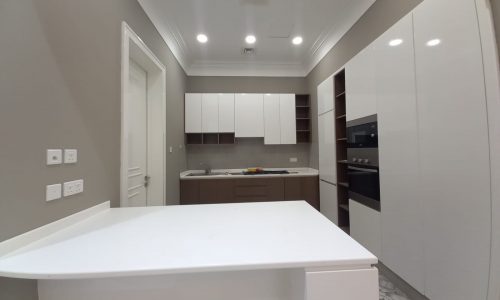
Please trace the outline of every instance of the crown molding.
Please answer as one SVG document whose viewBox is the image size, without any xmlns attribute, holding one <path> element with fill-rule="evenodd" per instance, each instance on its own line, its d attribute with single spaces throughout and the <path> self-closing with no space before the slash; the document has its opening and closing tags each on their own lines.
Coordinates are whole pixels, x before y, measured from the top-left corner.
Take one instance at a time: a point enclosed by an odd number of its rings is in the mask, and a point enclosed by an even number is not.
<svg viewBox="0 0 500 300">
<path fill-rule="evenodd" d="M 192 61 L 190 51 L 177 26 L 160 15 L 160 13 L 148 5 L 149 1 L 138 0 L 139 3 L 183 69 L 188 76 L 253 76 L 276 77 L 306 77 L 340 40 L 359 19 L 362 15 L 376 0 L 370 0 L 370 2 L 361 4 L 348 16 L 341 27 L 336 27 L 330 26 L 324 29 L 307 52 L 303 63 L 270 63 L 241 61 L 237 62 L 211 61 Z"/>
</svg>

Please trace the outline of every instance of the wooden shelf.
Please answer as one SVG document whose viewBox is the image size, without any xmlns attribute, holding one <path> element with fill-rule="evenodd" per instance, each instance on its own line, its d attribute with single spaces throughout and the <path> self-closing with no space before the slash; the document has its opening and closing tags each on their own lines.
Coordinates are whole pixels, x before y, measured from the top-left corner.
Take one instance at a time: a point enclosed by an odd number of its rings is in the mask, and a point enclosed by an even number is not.
<svg viewBox="0 0 500 300">
<path fill-rule="evenodd" d="M 347 181 L 348 178 L 347 173 L 347 144 L 346 105 L 345 70 L 342 70 L 334 76 L 334 93 L 335 97 L 334 101 L 335 109 L 336 146 L 337 164 L 337 175 L 338 181 L 337 185 L 339 188 L 337 189 L 338 207 L 338 224 L 345 232 L 349 233 L 349 227 L 350 223 L 349 219 L 348 192 L 349 185 Z"/>
<path fill-rule="evenodd" d="M 344 211 L 349 211 L 349 207 L 348 204 L 339 204 L 339 206 L 340 208 L 346 210 Z"/>
<path fill-rule="evenodd" d="M 340 138 L 338 139 L 336 140 L 338 141 L 347 141 L 347 138 Z"/>
<path fill-rule="evenodd" d="M 310 95 L 295 95 L 296 119 L 296 137 L 297 143 L 311 143 L 311 122 Z"/>
<path fill-rule="evenodd" d="M 345 95 L 345 91 L 344 91 L 340 92 L 340 93 L 336 95 L 336 99 L 337 98 Z"/>
<path fill-rule="evenodd" d="M 346 114 L 342 114 L 344 115 L 337 116 L 336 119 L 341 119 L 346 118 Z"/>
<path fill-rule="evenodd" d="M 339 182 L 337 183 L 339 187 L 340 186 L 348 188 L 349 186 L 350 185 L 346 182 Z"/>
<path fill-rule="evenodd" d="M 186 145 L 209 145 L 230 144 L 235 144 L 235 133 L 186 133 Z"/>
<path fill-rule="evenodd" d="M 348 160 L 338 160 L 337 163 L 344 164 L 348 164 Z"/>
</svg>

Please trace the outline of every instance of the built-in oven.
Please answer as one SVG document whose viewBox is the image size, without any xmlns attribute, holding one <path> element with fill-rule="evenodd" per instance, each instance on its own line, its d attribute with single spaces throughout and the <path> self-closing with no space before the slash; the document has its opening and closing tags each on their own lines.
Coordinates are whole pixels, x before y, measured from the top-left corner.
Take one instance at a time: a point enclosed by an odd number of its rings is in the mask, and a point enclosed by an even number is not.
<svg viewBox="0 0 500 300">
<path fill-rule="evenodd" d="M 372 115 L 347 122 L 347 147 L 348 169 L 349 191 L 349 198 L 373 209 L 380 211 L 380 187 L 378 159 L 378 136 L 377 115 Z"/>
</svg>

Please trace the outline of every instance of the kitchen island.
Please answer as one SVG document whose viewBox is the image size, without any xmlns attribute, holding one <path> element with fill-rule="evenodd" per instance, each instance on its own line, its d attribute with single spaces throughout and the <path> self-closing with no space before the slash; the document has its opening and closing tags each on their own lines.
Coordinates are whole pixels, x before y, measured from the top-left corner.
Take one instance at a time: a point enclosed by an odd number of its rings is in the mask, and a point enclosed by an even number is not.
<svg viewBox="0 0 500 300">
<path fill-rule="evenodd" d="M 103 205 L 53 223 L 0 244 L 0 276 L 38 280 L 39 300 L 81 300 L 85 299 L 156 300 L 163 299 L 184 300 L 207 299 L 219 300 L 242 299 L 283 300 L 287 299 L 316 300 L 338 299 L 347 300 L 378 300 L 378 287 L 377 258 L 304 201 L 202 205 L 133 208 L 113 208 Z"/>
</svg>

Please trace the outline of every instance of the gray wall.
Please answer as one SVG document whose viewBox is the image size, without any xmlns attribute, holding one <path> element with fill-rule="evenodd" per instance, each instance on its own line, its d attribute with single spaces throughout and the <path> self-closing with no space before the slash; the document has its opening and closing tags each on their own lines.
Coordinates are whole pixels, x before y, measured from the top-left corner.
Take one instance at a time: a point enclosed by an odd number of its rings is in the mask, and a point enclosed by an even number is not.
<svg viewBox="0 0 500 300">
<path fill-rule="evenodd" d="M 242 168 L 254 166 L 271 167 L 309 167 L 309 144 L 289 145 L 283 145 L 265 146 L 262 139 L 238 139 L 236 145 L 188 145 L 186 149 L 188 165 L 188 169 L 200 169 L 200 163 L 208 164 L 211 168 Z M 187 84 L 187 92 L 226 93 L 283 93 L 308 94 L 308 86 L 305 78 L 299 77 L 289 77 L 285 78 L 277 77 L 219 77 L 189 76 Z M 298 158 L 298 163 L 290 163 L 288 159 L 292 157 Z"/>
<path fill-rule="evenodd" d="M 110 199 L 115 207 L 119 202 L 120 136 L 120 85 L 121 21 L 125 19 L 167 67 L 167 143 L 174 146 L 174 153 L 167 156 L 168 184 L 168 199 L 170 203 L 178 203 L 178 174 L 186 165 L 185 152 L 177 146 L 183 143 L 183 101 L 187 77 L 158 33 L 139 5 L 135 0 L 67 0 L 2 0 L 0 4 L 0 133 L 1 140 L 0 153 L 0 241 L 4 240 Z M 45 203 L 45 185 L 84 177 L 85 189 L 83 194 L 49 203 Z M 36 283 L 23 281 L 0 279 L 0 300 L 34 299 Z M 66 148 L 78 148 L 80 161 L 75 165 L 49 167 L 45 166 L 45 149 L 50 148 Z"/>
<path fill-rule="evenodd" d="M 494 19 L 496 33 L 497 47 L 500 49 L 500 0 L 491 0 L 493 17 Z M 499 58 L 500 56 L 500 51 L 499 52 Z"/>
<path fill-rule="evenodd" d="M 354 56 L 368 45 L 421 2 L 423 0 L 407 0 L 403 1 L 389 0 L 377 0 L 361 18 L 357 22 L 329 52 L 312 71 L 308 74 L 307 79 L 312 108 L 312 137 L 313 141 L 311 145 L 310 158 L 311 167 L 317 168 L 319 163 L 318 160 L 318 154 L 317 113 L 317 94 L 316 89 L 318 84 L 334 73 L 345 64 Z"/>
</svg>

